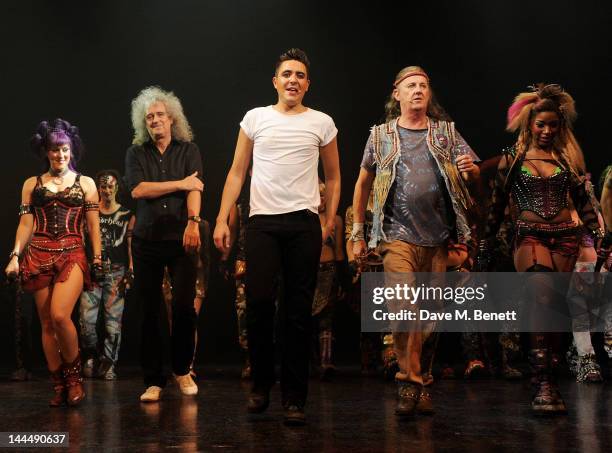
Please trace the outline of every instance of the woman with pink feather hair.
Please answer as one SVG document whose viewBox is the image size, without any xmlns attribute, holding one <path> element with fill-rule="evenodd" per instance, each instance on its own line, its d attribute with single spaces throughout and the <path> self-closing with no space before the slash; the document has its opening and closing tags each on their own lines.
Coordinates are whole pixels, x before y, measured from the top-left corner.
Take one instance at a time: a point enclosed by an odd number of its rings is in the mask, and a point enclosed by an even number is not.
<svg viewBox="0 0 612 453">
<path fill-rule="evenodd" d="M 561 340 L 560 333 L 543 332 L 553 329 L 546 325 L 547 317 L 542 313 L 549 312 L 557 298 L 548 272 L 572 272 L 577 256 L 579 233 L 599 237 L 603 234 L 597 216 L 596 209 L 585 187 L 585 168 L 583 155 L 570 127 L 576 115 L 573 98 L 557 84 L 540 84 L 517 96 L 507 112 L 507 131 L 518 132 L 517 142 L 504 152 L 498 166 L 492 203 L 487 222 L 485 238 L 480 245 L 481 270 L 487 267 L 497 232 L 504 216 L 504 209 L 509 203 L 516 214 L 513 260 L 518 272 L 535 272 L 528 279 L 527 292 L 530 314 L 529 318 L 531 337 L 530 363 L 534 372 L 534 397 L 530 406 L 536 414 L 566 413 L 566 408 L 552 374 L 560 353 Z M 581 228 L 572 219 L 572 209 L 576 210 L 582 222 Z"/>
</svg>

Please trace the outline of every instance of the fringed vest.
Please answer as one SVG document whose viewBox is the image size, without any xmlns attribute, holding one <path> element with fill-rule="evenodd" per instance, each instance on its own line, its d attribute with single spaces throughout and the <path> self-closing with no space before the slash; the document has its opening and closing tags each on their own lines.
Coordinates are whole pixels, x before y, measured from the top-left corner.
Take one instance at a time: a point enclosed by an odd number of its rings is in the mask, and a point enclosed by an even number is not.
<svg viewBox="0 0 612 453">
<path fill-rule="evenodd" d="M 427 141 L 428 148 L 435 160 L 445 183 L 456 219 L 457 238 L 459 242 L 466 243 L 470 238 L 470 230 L 467 218 L 467 210 L 472 203 L 468 190 L 453 160 L 452 150 L 456 143 L 454 123 L 429 118 L 428 124 Z M 374 148 L 376 168 L 376 176 L 373 184 L 374 198 L 373 225 L 372 232 L 369 243 L 369 247 L 374 248 L 382 240 L 387 240 L 383 231 L 384 209 L 390 189 L 395 179 L 397 163 L 401 154 L 400 140 L 397 126 L 398 118 L 387 123 L 373 127 L 371 132 Z"/>
</svg>

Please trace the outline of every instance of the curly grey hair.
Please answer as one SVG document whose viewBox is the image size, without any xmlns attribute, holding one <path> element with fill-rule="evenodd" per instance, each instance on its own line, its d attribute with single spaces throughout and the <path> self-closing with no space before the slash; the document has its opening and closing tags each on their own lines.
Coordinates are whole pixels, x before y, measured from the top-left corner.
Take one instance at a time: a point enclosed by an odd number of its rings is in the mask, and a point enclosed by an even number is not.
<svg viewBox="0 0 612 453">
<path fill-rule="evenodd" d="M 192 141 L 194 136 L 190 125 L 185 115 L 180 101 L 176 95 L 170 91 L 166 91 L 157 86 L 152 86 L 144 89 L 132 100 L 131 117 L 134 131 L 133 144 L 141 145 L 150 139 L 145 120 L 147 110 L 154 102 L 162 102 L 165 106 L 168 114 L 173 120 L 171 131 L 173 138 L 184 141 Z"/>
</svg>

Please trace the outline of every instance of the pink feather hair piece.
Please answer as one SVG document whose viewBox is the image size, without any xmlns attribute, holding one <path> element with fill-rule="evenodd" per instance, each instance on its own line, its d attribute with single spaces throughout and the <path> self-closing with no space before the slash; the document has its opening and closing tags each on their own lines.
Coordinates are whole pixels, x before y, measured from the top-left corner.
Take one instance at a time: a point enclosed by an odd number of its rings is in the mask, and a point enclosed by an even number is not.
<svg viewBox="0 0 612 453">
<path fill-rule="evenodd" d="M 507 124 L 509 127 L 521 112 L 524 107 L 529 104 L 534 103 L 540 98 L 536 93 L 529 93 L 517 96 L 514 103 L 509 107 L 507 114 Z"/>
</svg>

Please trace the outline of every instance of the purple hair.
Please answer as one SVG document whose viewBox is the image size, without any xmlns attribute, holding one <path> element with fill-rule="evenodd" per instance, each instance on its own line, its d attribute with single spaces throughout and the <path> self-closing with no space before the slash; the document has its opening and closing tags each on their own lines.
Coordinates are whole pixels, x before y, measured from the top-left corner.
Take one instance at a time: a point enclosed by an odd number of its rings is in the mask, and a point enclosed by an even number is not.
<svg viewBox="0 0 612 453">
<path fill-rule="evenodd" d="M 77 127 L 62 119 L 58 118 L 50 122 L 46 121 L 42 121 L 38 126 L 35 133 L 30 140 L 30 147 L 40 158 L 44 160 L 47 171 L 49 169 L 49 163 L 46 155 L 47 151 L 58 145 L 69 144 L 71 152 L 69 165 L 70 169 L 74 171 L 83 151 L 83 144 L 79 135 L 79 131 Z"/>
</svg>

